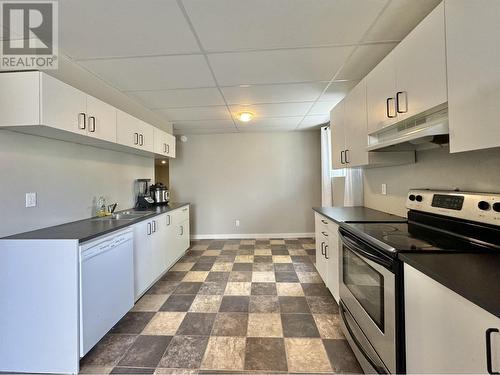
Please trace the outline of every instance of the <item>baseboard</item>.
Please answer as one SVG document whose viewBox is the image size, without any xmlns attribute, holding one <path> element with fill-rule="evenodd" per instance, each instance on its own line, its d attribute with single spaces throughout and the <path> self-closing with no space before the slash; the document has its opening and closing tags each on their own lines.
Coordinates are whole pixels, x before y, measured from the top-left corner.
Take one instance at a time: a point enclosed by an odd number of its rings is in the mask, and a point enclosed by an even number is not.
<svg viewBox="0 0 500 375">
<path fill-rule="evenodd" d="M 275 238 L 279 239 L 284 238 L 297 238 L 314 237 L 316 233 L 310 232 L 312 233 L 270 233 L 248 234 L 202 234 L 192 235 L 189 237 L 193 240 L 210 239 L 266 239 Z"/>
</svg>

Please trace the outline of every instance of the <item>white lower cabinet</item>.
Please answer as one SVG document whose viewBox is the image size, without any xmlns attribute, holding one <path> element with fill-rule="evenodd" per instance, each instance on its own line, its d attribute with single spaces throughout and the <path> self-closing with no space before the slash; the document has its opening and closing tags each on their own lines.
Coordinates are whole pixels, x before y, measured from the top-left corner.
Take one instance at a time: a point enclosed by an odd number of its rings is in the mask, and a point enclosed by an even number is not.
<svg viewBox="0 0 500 375">
<path fill-rule="evenodd" d="M 134 225 L 134 243 L 135 299 L 137 300 L 164 273 L 180 258 L 189 247 L 190 242 L 189 235 L 189 207 L 185 206 Z"/>
<path fill-rule="evenodd" d="M 472 374 L 500 372 L 500 318 L 493 315 L 414 268 L 405 263 L 404 268 L 405 317 L 406 352 L 406 369 L 408 374 L 422 374 L 467 373 Z M 490 367 L 488 370 L 487 353 L 488 349 L 487 345 L 491 345 L 491 356 Z"/>
<path fill-rule="evenodd" d="M 339 225 L 330 220 L 317 213 L 316 212 L 315 217 L 316 247 L 316 267 L 319 274 L 337 302 L 339 301 L 339 247 L 338 226 Z"/>
</svg>

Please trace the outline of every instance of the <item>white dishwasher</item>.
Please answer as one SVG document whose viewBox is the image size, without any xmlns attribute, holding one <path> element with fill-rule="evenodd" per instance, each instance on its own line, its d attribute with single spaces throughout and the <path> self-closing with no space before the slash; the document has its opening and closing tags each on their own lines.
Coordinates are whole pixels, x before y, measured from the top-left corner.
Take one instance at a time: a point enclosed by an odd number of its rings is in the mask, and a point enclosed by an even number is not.
<svg viewBox="0 0 500 375">
<path fill-rule="evenodd" d="M 101 237 L 80 246 L 80 356 L 83 357 L 121 318 L 134 306 L 134 276 L 133 253 L 133 231 L 129 229 Z"/>
</svg>

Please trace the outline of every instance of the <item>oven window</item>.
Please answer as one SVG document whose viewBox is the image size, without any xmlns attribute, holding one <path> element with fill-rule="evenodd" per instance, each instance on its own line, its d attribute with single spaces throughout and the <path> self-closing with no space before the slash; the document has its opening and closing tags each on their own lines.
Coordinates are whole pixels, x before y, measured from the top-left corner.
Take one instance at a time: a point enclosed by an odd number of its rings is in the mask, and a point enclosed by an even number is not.
<svg viewBox="0 0 500 375">
<path fill-rule="evenodd" d="M 344 245 L 343 247 L 343 282 L 363 308 L 377 325 L 383 333 L 384 330 L 384 283 L 383 276 L 360 257 Z"/>
</svg>

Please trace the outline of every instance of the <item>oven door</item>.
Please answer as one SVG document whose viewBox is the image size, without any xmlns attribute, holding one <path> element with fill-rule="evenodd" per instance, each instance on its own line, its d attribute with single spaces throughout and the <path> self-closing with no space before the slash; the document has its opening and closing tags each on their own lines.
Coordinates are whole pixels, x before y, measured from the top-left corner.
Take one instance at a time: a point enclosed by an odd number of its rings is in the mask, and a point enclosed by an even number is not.
<svg viewBox="0 0 500 375">
<path fill-rule="evenodd" d="M 364 342 L 368 341 L 371 347 L 356 348 L 365 353 L 369 353 L 374 350 L 379 356 L 371 362 L 382 361 L 387 369 L 392 373 L 396 373 L 396 335 L 395 274 L 391 271 L 393 260 L 376 249 L 346 232 L 340 232 L 341 242 L 340 293 L 340 299 L 359 329 L 354 329 L 353 324 L 349 323 L 349 319 L 343 319 L 347 328 L 352 327 L 347 334 L 354 335 L 358 332 L 358 337 L 351 340 L 362 346 Z"/>
</svg>

